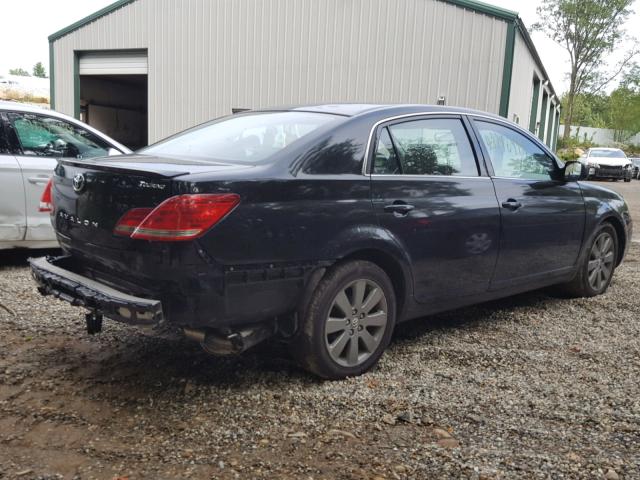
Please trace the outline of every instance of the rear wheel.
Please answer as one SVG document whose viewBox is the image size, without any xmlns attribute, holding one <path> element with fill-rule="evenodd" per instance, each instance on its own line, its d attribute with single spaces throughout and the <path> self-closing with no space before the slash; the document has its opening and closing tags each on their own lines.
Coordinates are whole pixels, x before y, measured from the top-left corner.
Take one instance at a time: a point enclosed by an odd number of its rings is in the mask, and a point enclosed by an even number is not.
<svg viewBox="0 0 640 480">
<path fill-rule="evenodd" d="M 616 262 L 618 251 L 618 240 L 616 232 L 612 225 L 608 223 L 604 223 L 596 232 L 592 239 L 589 247 L 582 256 L 581 264 L 575 278 L 570 282 L 563 285 L 565 293 L 571 296 L 582 297 L 591 297 L 604 293 L 607 289 L 610 283 L 616 267 Z"/>
<path fill-rule="evenodd" d="M 353 261 L 333 267 L 319 283 L 308 303 L 301 311 L 301 323 L 299 331 L 291 344 L 291 350 L 293 355 L 303 368 L 324 378 L 335 379 L 359 375 L 370 369 L 380 358 L 389 342 L 395 323 L 396 302 L 393 287 L 386 273 L 375 264 L 365 261 Z"/>
</svg>

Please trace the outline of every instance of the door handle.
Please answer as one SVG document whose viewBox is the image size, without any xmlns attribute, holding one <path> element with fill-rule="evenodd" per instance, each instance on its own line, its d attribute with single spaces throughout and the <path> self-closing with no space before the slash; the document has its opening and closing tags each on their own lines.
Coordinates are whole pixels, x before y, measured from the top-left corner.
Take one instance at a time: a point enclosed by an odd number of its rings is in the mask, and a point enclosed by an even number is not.
<svg viewBox="0 0 640 480">
<path fill-rule="evenodd" d="M 391 204 L 384 206 L 384 211 L 388 213 L 392 213 L 402 215 L 402 216 L 406 215 L 416 207 L 406 203 L 402 201 L 396 201 Z"/>
<path fill-rule="evenodd" d="M 49 181 L 49 177 L 47 176 L 37 176 L 35 177 L 30 177 L 29 176 L 28 181 L 33 184 L 41 184 L 45 185 Z"/>
<path fill-rule="evenodd" d="M 502 207 L 509 210 L 514 211 L 515 211 L 522 207 L 522 203 L 514 199 L 509 198 L 506 202 L 502 202 Z"/>
</svg>

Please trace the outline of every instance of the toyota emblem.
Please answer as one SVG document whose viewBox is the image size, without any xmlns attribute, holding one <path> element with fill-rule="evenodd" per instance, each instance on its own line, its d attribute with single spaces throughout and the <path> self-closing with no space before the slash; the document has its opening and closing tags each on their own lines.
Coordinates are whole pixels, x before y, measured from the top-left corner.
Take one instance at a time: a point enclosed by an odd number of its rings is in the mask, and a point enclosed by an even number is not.
<svg viewBox="0 0 640 480">
<path fill-rule="evenodd" d="M 84 188 L 86 183 L 85 178 L 83 174 L 76 174 L 73 179 L 73 190 L 77 193 L 81 192 Z"/>
</svg>

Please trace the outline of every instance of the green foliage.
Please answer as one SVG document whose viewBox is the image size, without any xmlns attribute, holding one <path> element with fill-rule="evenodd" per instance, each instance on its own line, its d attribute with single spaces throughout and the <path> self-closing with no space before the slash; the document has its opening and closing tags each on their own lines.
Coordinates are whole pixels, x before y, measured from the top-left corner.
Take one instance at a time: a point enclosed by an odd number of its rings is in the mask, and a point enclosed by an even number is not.
<svg viewBox="0 0 640 480">
<path fill-rule="evenodd" d="M 47 78 L 46 70 L 45 69 L 41 62 L 38 62 L 34 65 L 33 70 L 33 75 L 34 77 L 43 78 Z"/>
<path fill-rule="evenodd" d="M 14 69 L 10 69 L 9 72 L 10 75 L 23 76 L 30 76 L 30 74 L 25 70 L 21 68 L 16 68 Z"/>
<path fill-rule="evenodd" d="M 635 0 L 542 0 L 541 5 L 536 9 L 540 20 L 533 28 L 543 33 L 566 49 L 570 57 L 570 69 L 569 73 L 570 85 L 565 102 L 566 124 L 575 124 L 574 114 L 580 94 L 599 91 L 622 71 L 635 54 L 635 50 L 629 53 L 613 73 L 605 73 L 602 66 L 606 64 L 606 56 L 611 53 L 623 37 L 624 31 L 622 27 L 631 12 L 630 7 Z M 578 114 L 588 114 L 588 112 L 581 112 L 578 107 Z M 565 133 L 565 138 L 569 136 L 568 129 Z"/>
</svg>

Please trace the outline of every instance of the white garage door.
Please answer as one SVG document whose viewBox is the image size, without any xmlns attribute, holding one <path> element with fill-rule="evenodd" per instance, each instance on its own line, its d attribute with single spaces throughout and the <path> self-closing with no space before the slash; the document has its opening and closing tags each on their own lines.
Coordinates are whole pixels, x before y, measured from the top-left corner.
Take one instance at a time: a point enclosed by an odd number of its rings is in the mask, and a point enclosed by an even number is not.
<svg viewBox="0 0 640 480">
<path fill-rule="evenodd" d="M 82 54 L 79 59 L 79 75 L 120 75 L 147 74 L 148 70 L 147 54 L 146 51 L 123 52 L 94 52 Z"/>
</svg>

